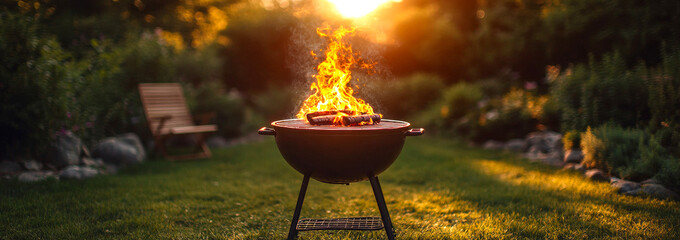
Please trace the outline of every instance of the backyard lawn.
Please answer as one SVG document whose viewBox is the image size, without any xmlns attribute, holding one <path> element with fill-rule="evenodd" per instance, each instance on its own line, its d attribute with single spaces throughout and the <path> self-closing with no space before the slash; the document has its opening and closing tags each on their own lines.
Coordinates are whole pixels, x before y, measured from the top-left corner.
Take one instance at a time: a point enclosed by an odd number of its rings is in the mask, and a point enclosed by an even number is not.
<svg viewBox="0 0 680 240">
<path fill-rule="evenodd" d="M 28 183 L 0 180 L 0 239 L 285 239 L 303 176 L 287 165 L 278 152 L 272 138 L 264 141 L 215 150 L 213 159 L 184 162 L 151 161 L 124 169 L 115 175 L 99 176 L 85 181 L 69 180 Z M 567 239 L 680 239 L 680 206 L 678 202 L 629 197 L 615 194 L 606 183 L 595 183 L 585 180 L 579 174 L 561 171 L 522 159 L 512 154 L 470 148 L 461 143 L 442 139 L 422 137 L 408 139 L 401 155 L 392 167 L 379 176 L 396 231 L 398 239 L 512 239 L 516 238 Z M 300 218 L 318 218 L 356 216 L 380 216 L 368 181 L 345 186 L 324 184 L 311 180 Z M 299 232 L 300 239 L 386 239 L 383 230 L 370 232 L 332 231 Z"/>
</svg>

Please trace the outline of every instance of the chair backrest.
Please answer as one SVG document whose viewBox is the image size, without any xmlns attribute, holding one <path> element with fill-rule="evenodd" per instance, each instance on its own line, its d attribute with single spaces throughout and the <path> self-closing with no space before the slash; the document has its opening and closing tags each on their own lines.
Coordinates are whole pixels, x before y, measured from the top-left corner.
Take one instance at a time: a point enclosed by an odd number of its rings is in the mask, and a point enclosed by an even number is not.
<svg viewBox="0 0 680 240">
<path fill-rule="evenodd" d="M 171 118 L 165 121 L 161 133 L 165 133 L 169 129 L 174 127 L 193 126 L 193 121 L 189 113 L 181 85 L 177 83 L 144 83 L 139 85 L 139 92 L 149 126 L 152 134 L 157 134 L 156 132 L 161 118 L 165 116 L 170 116 Z"/>
</svg>

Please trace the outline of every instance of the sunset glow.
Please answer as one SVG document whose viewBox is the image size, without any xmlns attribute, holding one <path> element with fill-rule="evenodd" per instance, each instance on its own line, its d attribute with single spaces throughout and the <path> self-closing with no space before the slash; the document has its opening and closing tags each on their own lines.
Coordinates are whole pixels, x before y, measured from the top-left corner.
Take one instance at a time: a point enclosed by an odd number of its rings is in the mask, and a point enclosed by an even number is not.
<svg viewBox="0 0 680 240">
<path fill-rule="evenodd" d="M 385 3 L 392 2 L 399 2 L 402 0 L 327 0 L 333 4 L 341 15 L 347 18 L 356 18 L 361 17 L 375 10 L 381 5 Z"/>
</svg>

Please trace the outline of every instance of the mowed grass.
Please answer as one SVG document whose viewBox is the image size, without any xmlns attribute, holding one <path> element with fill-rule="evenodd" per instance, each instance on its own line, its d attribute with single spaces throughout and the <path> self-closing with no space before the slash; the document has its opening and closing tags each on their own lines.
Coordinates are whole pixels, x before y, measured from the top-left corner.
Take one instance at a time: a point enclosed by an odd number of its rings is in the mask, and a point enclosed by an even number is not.
<svg viewBox="0 0 680 240">
<path fill-rule="evenodd" d="M 284 163 L 272 139 L 266 141 L 217 150 L 212 159 L 184 162 L 151 161 L 125 169 L 116 175 L 100 176 L 84 181 L 52 181 L 28 184 L 5 180 L 0 183 L 0 239 L 285 239 L 303 176 Z M 676 202 L 616 195 L 606 183 L 589 182 L 576 173 L 564 172 L 524 160 L 511 154 L 485 151 L 444 139 L 414 137 L 408 139 L 400 157 L 380 178 L 387 202 L 399 239 L 680 239 L 680 205 Z M 380 216 L 368 181 L 347 186 L 326 184 L 311 180 L 301 218 L 319 218 L 357 216 Z M 313 231 L 300 233 L 300 239 L 386 239 L 384 231 Z"/>
</svg>

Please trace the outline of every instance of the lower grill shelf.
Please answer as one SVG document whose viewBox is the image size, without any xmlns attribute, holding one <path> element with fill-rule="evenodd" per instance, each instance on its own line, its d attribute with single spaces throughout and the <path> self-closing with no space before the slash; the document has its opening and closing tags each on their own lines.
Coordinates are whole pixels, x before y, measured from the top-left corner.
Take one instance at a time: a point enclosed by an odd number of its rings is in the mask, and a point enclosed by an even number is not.
<svg viewBox="0 0 680 240">
<path fill-rule="evenodd" d="M 296 228 L 298 231 L 321 230 L 379 230 L 384 228 L 381 218 L 377 217 L 352 217 L 350 218 L 322 219 L 302 219 L 297 222 Z"/>
</svg>

